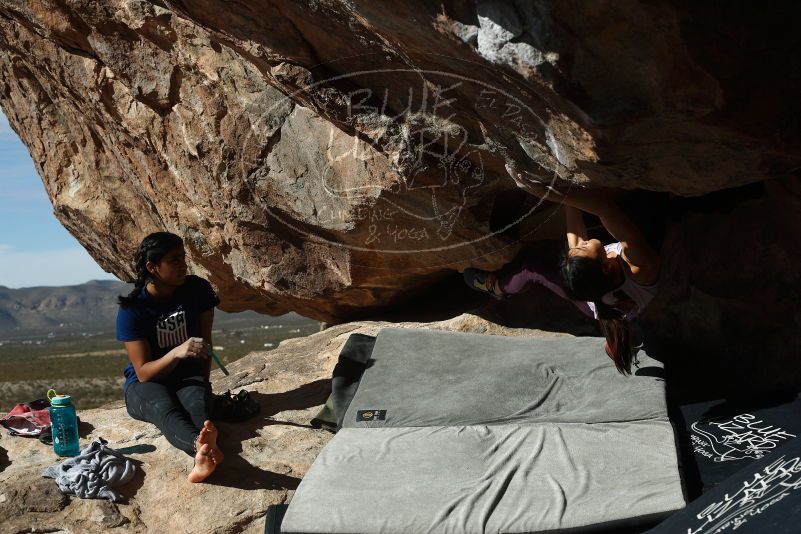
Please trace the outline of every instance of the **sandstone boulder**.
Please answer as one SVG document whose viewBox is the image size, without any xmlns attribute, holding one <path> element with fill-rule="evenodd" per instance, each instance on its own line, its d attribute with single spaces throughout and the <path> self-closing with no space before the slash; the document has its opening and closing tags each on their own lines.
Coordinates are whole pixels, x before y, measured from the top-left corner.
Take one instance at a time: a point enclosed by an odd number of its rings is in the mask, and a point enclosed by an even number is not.
<svg viewBox="0 0 801 534">
<path fill-rule="evenodd" d="M 623 187 L 694 195 L 784 176 L 799 166 L 797 48 L 793 20 L 799 9 L 777 6 L 715 6 L 684 2 L 437 2 L 401 1 L 389 10 L 380 2 L 258 0 L 234 6 L 218 0 L 195 2 L 1 0 L 0 13 L 0 105 L 31 152 L 57 216 L 105 270 L 130 280 L 132 252 L 145 233 L 166 228 L 185 236 L 193 265 L 219 288 L 225 311 L 251 309 L 275 315 L 291 310 L 322 320 L 339 321 L 410 299 L 415 293 L 470 265 L 496 269 L 528 243 L 552 235 L 547 224 L 560 216 L 518 190 L 505 168 L 527 171 L 529 179 L 576 187 Z"/>
</svg>

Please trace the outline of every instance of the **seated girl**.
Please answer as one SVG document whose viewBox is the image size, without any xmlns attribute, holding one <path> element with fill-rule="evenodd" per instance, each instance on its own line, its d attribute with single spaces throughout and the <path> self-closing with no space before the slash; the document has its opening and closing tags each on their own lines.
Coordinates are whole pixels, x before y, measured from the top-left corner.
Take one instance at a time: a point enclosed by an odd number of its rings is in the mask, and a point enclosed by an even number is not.
<svg viewBox="0 0 801 534">
<path fill-rule="evenodd" d="M 526 181 L 517 173 L 516 182 L 525 190 L 540 197 L 563 203 L 566 217 L 567 245 L 558 269 L 534 258 L 527 258 L 514 262 L 495 272 L 472 269 L 465 269 L 464 276 L 469 286 L 499 298 L 524 291 L 531 284 L 540 283 L 561 297 L 569 299 L 584 313 L 597 319 L 606 341 L 604 349 L 621 373 L 630 374 L 632 362 L 636 349 L 632 334 L 631 322 L 648 304 L 656 294 L 660 263 L 659 254 L 649 246 L 642 232 L 619 208 L 609 194 L 609 190 L 577 192 L 565 195 L 550 187 Z M 603 226 L 618 242 L 604 246 L 598 239 L 589 239 L 581 214 L 582 210 L 598 216 Z"/>
<path fill-rule="evenodd" d="M 219 301 L 209 282 L 197 276 L 188 275 L 183 242 L 178 235 L 158 231 L 145 237 L 139 246 L 134 263 L 136 274 L 135 288 L 127 297 L 120 297 L 116 326 L 118 340 L 123 341 L 130 361 L 125 370 L 124 396 L 128 414 L 135 419 L 155 424 L 172 445 L 194 457 L 194 466 L 188 477 L 189 482 L 199 482 L 208 477 L 223 460 L 224 456 L 217 444 L 218 431 L 210 419 L 211 399 L 209 350 L 212 345 L 211 335 L 214 310 Z"/>
</svg>

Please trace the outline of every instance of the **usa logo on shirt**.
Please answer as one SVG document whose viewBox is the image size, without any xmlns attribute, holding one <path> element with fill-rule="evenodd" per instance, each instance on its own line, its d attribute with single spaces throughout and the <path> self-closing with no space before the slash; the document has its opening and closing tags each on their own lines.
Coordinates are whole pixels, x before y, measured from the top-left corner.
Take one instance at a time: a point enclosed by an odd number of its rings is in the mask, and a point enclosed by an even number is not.
<svg viewBox="0 0 801 534">
<path fill-rule="evenodd" d="M 185 311 L 181 308 L 164 318 L 158 321 L 156 325 L 158 343 L 160 348 L 170 347 L 179 345 L 188 339 L 186 317 Z"/>
</svg>

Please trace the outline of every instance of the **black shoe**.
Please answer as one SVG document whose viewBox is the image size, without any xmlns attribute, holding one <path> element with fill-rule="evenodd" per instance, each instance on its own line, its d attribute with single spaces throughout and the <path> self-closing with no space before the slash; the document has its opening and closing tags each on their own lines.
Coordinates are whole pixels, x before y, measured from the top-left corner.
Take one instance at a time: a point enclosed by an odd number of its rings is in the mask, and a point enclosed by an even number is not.
<svg viewBox="0 0 801 534">
<path fill-rule="evenodd" d="M 505 294 L 497 288 L 497 280 L 494 272 L 471 268 L 468 268 L 463 271 L 463 276 L 466 283 L 470 288 L 483 293 L 488 294 L 498 301 L 504 299 Z"/>
</svg>

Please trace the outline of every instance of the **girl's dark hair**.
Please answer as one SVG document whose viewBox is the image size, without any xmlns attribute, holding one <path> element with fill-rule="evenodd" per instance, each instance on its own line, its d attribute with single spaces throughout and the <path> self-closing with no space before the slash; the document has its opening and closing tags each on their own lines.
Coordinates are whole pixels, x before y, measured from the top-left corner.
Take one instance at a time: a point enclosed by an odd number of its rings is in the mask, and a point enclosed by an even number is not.
<svg viewBox="0 0 801 534">
<path fill-rule="evenodd" d="M 630 325 L 623 319 L 621 314 L 615 309 L 599 300 L 594 302 L 598 315 L 598 319 L 601 330 L 606 340 L 605 349 L 607 354 L 613 361 L 618 371 L 622 374 L 631 374 L 631 366 L 634 354 Z"/>
<path fill-rule="evenodd" d="M 150 234 L 144 238 L 140 244 L 136 253 L 133 265 L 136 274 L 136 278 L 134 282 L 134 289 L 130 292 L 128 296 L 118 296 L 118 303 L 121 307 L 125 308 L 138 305 L 137 295 L 150 279 L 150 273 L 147 271 L 146 264 L 149 261 L 157 265 L 168 252 L 183 244 L 182 238 L 175 234 L 167 232 L 156 232 Z"/>
<path fill-rule="evenodd" d="M 633 359 L 633 350 L 631 344 L 631 333 L 629 324 L 624 320 L 620 312 L 602 301 L 603 295 L 616 288 L 605 272 L 601 261 L 582 257 L 568 257 L 566 249 L 561 259 L 560 268 L 561 285 L 565 293 L 570 299 L 593 302 L 598 318 L 600 328 L 606 340 L 606 353 L 613 361 L 618 371 L 623 374 L 631 374 L 631 363 Z"/>
</svg>

